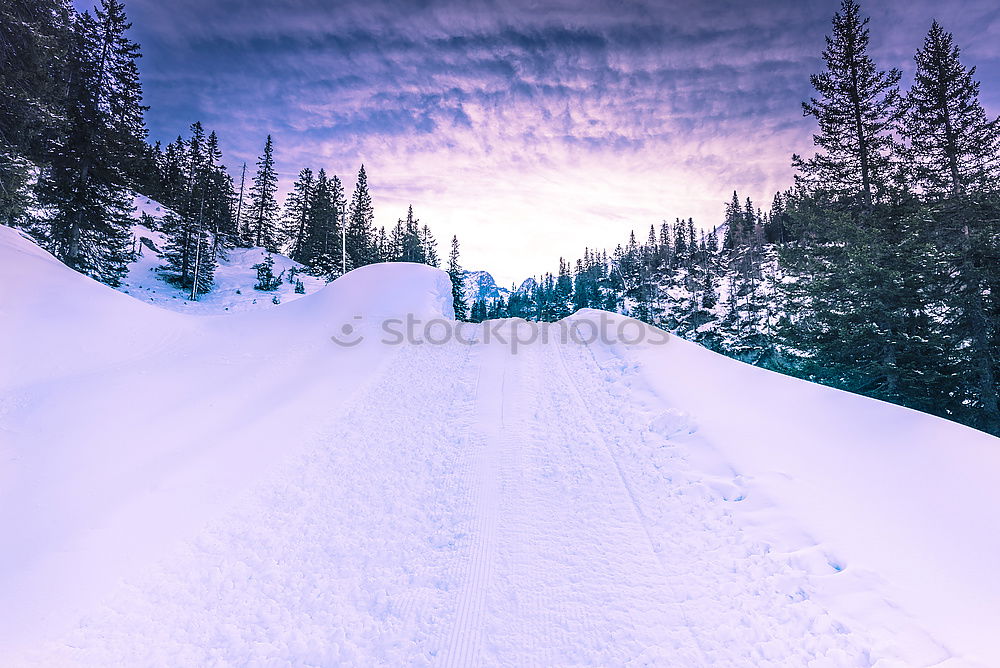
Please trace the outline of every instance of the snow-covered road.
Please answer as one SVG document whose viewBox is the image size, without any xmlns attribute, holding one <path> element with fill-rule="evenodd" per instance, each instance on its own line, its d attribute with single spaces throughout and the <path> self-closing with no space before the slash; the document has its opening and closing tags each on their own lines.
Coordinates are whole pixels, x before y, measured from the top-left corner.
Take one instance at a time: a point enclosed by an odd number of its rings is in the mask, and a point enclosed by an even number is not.
<svg viewBox="0 0 1000 668">
<path fill-rule="evenodd" d="M 523 347 L 514 355 L 505 345 L 410 346 L 397 352 L 375 381 L 349 404 L 334 430 L 240 501 L 234 511 L 118 590 L 46 659 L 94 665 L 207 665 L 216 662 L 243 665 L 623 665 L 871 665 L 865 640 L 855 636 L 809 599 L 807 576 L 749 542 L 733 524 L 726 506 L 737 502 L 713 491 L 689 471 L 672 442 L 689 434 L 683 423 L 668 437 L 651 430 L 649 415 L 631 407 L 627 377 L 620 368 L 601 369 L 588 347 L 554 342 Z"/>
<path fill-rule="evenodd" d="M 426 321 L 451 322 L 451 283 L 443 272 L 419 265 L 376 265 L 355 270 L 310 296 L 265 312 L 201 318 L 158 310 L 75 274 L 12 230 L 0 228 L 0 285 L 24 285 L 0 299 L 0 665 L 253 666 L 407 665 L 864 666 L 1000 666 L 999 520 L 995 510 L 1000 451 L 998 439 L 937 418 L 753 368 L 659 333 L 663 345 L 605 340 L 586 345 L 561 340 L 559 327 L 611 325 L 658 333 L 613 314 L 584 310 L 554 327 L 548 342 L 512 347 L 514 320 L 476 326 L 478 343 L 384 345 L 378 325 L 409 313 Z M 339 334 L 360 341 L 356 346 L 331 342 Z"/>
</svg>

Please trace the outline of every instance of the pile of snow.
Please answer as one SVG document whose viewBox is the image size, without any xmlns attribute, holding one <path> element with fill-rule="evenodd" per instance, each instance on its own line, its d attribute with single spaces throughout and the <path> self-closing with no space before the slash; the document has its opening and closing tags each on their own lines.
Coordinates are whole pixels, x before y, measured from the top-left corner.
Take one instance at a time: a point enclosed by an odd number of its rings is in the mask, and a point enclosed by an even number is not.
<svg viewBox="0 0 1000 668">
<path fill-rule="evenodd" d="M 629 386 L 652 397 L 653 405 L 683 408 L 682 418 L 669 408 L 650 427 L 670 434 L 696 429 L 687 446 L 705 472 L 716 470 L 724 496 L 741 500 L 733 512 L 746 529 L 805 570 L 825 576 L 816 580 L 819 600 L 859 627 L 886 624 L 890 642 L 909 651 L 908 665 L 922 665 L 917 627 L 930 631 L 947 650 L 994 665 L 1000 661 L 1000 573 L 996 567 L 1000 546 L 1000 521 L 996 493 L 1000 477 L 1000 439 L 931 415 L 788 377 L 729 359 L 674 336 L 666 346 L 614 345 L 604 352 L 603 366 L 613 370 L 637 370 Z M 574 318 L 596 321 L 602 312 L 581 310 Z"/>
<path fill-rule="evenodd" d="M 4 291 L 0 306 L 0 527 L 5 547 L 0 553 L 0 642 L 5 657 L 40 646 L 95 606 L 124 578 L 138 573 L 232 507 L 244 492 L 267 477 L 277 463 L 314 443 L 340 409 L 383 366 L 388 357 L 374 338 L 354 348 L 337 347 L 329 338 L 342 323 L 350 323 L 371 294 L 387 305 L 399 286 L 413 286 L 394 298 L 400 310 L 380 309 L 383 315 L 402 318 L 411 310 L 425 318 L 452 318 L 450 283 L 444 273 L 419 265 L 401 264 L 382 267 L 390 283 L 382 283 L 366 268 L 346 275 L 305 300 L 275 308 L 217 319 L 187 316 L 145 304 L 69 269 L 18 231 L 0 225 L 0 283 L 19 288 Z"/>
<path fill-rule="evenodd" d="M 5 286 L 0 304 L 0 317 L 5 327 L 0 350 L 0 378 L 21 383 L 36 382 L 52 376 L 67 376 L 126 362 L 165 345 L 181 331 L 190 330 L 189 323 L 174 314 L 140 303 L 93 280 L 85 279 L 40 248 L 26 235 L 10 227 L 0 226 L 0 256 L 3 260 L 2 274 Z"/>
<path fill-rule="evenodd" d="M 194 301 L 190 300 L 190 292 L 169 283 L 161 269 L 164 263 L 160 256 L 165 247 L 166 239 L 161 233 L 151 229 L 146 225 L 147 217 L 157 222 L 170 210 L 145 196 L 136 196 L 134 204 L 137 221 L 132 230 L 138 253 L 136 260 L 129 264 L 128 272 L 118 289 L 137 299 L 170 310 L 201 315 L 211 315 L 268 309 L 279 303 L 286 303 L 317 291 L 326 284 L 326 280 L 306 273 L 303 265 L 277 253 L 272 254 L 274 275 L 284 274 L 284 279 L 276 291 L 260 291 L 253 289 L 258 280 L 255 265 L 263 262 L 268 253 L 263 247 L 229 249 L 220 260 L 214 276 L 214 288 Z M 289 280 L 294 270 L 296 278 L 302 282 L 305 293 L 296 293 L 294 282 Z"/>
<path fill-rule="evenodd" d="M 429 267 L 403 263 L 363 267 L 289 305 L 221 318 L 200 318 L 153 308 L 73 272 L 9 227 L 0 229 L 0 410 L 0 642 L 7 665 L 249 665 L 558 665 L 997 665 L 1000 661 L 1000 576 L 994 567 L 1000 544 L 995 488 L 1000 476 L 1000 440 L 934 417 L 756 369 L 611 314 L 587 310 L 553 326 L 516 320 L 464 326 L 462 338 L 386 345 L 379 336 L 386 319 L 447 320 L 453 316 L 448 275 Z M 613 334 L 585 345 L 560 343 L 559 334 L 572 325 Z"/>
</svg>

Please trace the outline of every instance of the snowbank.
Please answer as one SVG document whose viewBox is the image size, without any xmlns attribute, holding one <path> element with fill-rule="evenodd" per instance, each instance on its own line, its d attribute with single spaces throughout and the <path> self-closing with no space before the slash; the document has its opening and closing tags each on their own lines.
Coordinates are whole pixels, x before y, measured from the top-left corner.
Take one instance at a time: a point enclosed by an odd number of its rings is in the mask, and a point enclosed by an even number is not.
<svg viewBox="0 0 1000 668">
<path fill-rule="evenodd" d="M 898 605 L 959 654 L 994 666 L 1000 657 L 1000 573 L 996 567 L 1000 547 L 1000 515 L 996 498 L 1000 474 L 1000 439 L 930 415 L 774 373 L 733 360 L 674 336 L 666 345 L 609 345 L 599 362 L 611 368 L 634 365 L 639 376 L 631 381 L 637 393 L 650 392 L 652 405 L 673 407 L 659 418 L 673 431 L 692 430 L 690 457 L 741 501 L 733 507 L 749 528 L 780 552 L 820 575 L 820 594 L 849 618 L 863 626 L 896 621 L 890 610 Z M 904 627 L 886 629 L 903 648 L 912 640 Z M 571 318 L 597 321 L 608 313 L 586 310 Z"/>
<path fill-rule="evenodd" d="M 356 347 L 337 347 L 329 337 L 357 316 L 368 322 L 411 312 L 426 317 L 451 317 L 450 281 L 444 272 L 418 264 L 360 268 L 292 304 L 225 317 L 200 317 L 176 313 L 143 303 L 74 272 L 13 229 L 0 226 L 0 453 L 0 528 L 5 546 L 0 555 L 0 648 L 31 647 L 58 632 L 103 598 L 115 583 L 145 567 L 233 506 L 245 491 L 262 482 L 277 466 L 326 434 L 341 409 L 396 353 L 371 339 Z"/>
<path fill-rule="evenodd" d="M 0 388 L 12 381 L 27 383 L 57 374 L 66 375 L 126 362 L 136 356 L 165 345 L 187 328 L 176 315 L 142 304 L 68 268 L 17 230 L 6 226 L 0 226 L 0 359 Z"/>
<path fill-rule="evenodd" d="M 425 320 L 437 318 L 454 319 L 454 314 L 451 282 L 447 274 L 441 270 L 423 264 L 398 262 L 364 266 L 349 272 L 318 292 L 313 299 L 296 304 L 285 311 L 310 314 L 328 319 L 330 315 L 353 319 L 356 315 L 367 321 L 383 318 L 400 318 L 409 314 Z M 283 317 L 268 313 L 267 317 Z"/>
</svg>

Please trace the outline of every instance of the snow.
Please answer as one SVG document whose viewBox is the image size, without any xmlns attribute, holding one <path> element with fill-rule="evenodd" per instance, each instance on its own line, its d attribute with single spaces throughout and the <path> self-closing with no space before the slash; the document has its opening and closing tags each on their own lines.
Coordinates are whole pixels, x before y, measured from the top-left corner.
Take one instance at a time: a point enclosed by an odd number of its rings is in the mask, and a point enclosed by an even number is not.
<svg viewBox="0 0 1000 668">
<path fill-rule="evenodd" d="M 446 273 L 403 263 L 362 267 L 292 303 L 212 319 L 155 308 L 79 276 L 8 227 L 0 229 L 0 533 L 0 641 L 6 665 L 456 665 L 987 666 L 1000 663 L 1000 577 L 992 569 L 1000 544 L 994 489 L 1000 474 L 999 440 L 934 417 L 762 371 L 670 336 L 666 343 L 560 342 L 560 327 L 624 323 L 620 316 L 585 310 L 550 328 L 548 342 L 509 346 L 530 324 L 518 319 L 462 326 L 464 339 L 433 345 L 422 336 L 397 346 L 383 343 L 386 319 L 451 322 L 451 288 Z"/>
<path fill-rule="evenodd" d="M 916 626 L 933 630 L 944 647 L 961 648 L 991 666 L 1000 659 L 1000 641 L 993 630 L 1000 628 L 1000 584 L 995 555 L 1000 552 L 1000 516 L 996 511 L 995 488 L 1000 475 L 1000 442 L 994 437 L 936 417 L 731 362 L 694 344 L 676 338 L 661 349 L 620 351 L 623 358 L 642 369 L 640 383 L 666 405 L 677 405 L 698 419 L 697 445 L 734 468 L 727 478 L 748 500 L 757 497 L 774 501 L 736 513 L 739 519 L 793 561 L 805 561 L 836 576 L 819 587 L 817 596 L 845 605 L 842 617 L 869 625 L 873 616 L 886 619 L 886 635 L 902 648 L 917 641 L 909 635 Z M 891 611 L 898 606 L 914 618 L 909 622 Z"/>
</svg>

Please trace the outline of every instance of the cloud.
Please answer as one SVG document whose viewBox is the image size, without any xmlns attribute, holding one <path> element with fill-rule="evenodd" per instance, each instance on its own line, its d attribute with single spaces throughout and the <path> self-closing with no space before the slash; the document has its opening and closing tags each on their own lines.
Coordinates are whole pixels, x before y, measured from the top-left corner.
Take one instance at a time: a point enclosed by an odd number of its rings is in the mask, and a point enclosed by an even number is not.
<svg viewBox="0 0 1000 668">
<path fill-rule="evenodd" d="M 168 141 L 195 119 L 218 131 L 234 173 L 244 160 L 252 165 L 268 132 L 274 135 L 284 189 L 302 166 L 324 167 L 351 182 L 361 161 L 369 171 L 379 223 L 392 224 L 412 201 L 418 215 L 444 238 L 459 234 L 468 267 L 491 269 L 508 282 L 552 268 L 560 254 L 578 256 L 585 245 L 614 247 L 633 227 L 641 231 L 665 218 L 694 216 L 704 226 L 716 223 L 733 188 L 764 202 L 790 183 L 789 155 L 810 150 L 811 122 L 802 118 L 798 103 L 809 95 L 808 75 L 822 67 L 819 56 L 835 4 L 782 0 L 768 3 L 651 1 L 541 2 L 534 0 L 386 1 L 258 0 L 130 0 L 127 7 L 144 50 L 143 70 L 152 136 Z M 963 4 L 962 13 L 923 0 L 905 2 L 871 4 L 874 51 L 886 66 L 907 66 L 932 16 L 937 15 L 977 61 L 987 103 L 1000 102 L 990 84 L 1000 71 L 996 44 L 997 10 L 983 0 Z"/>
</svg>

